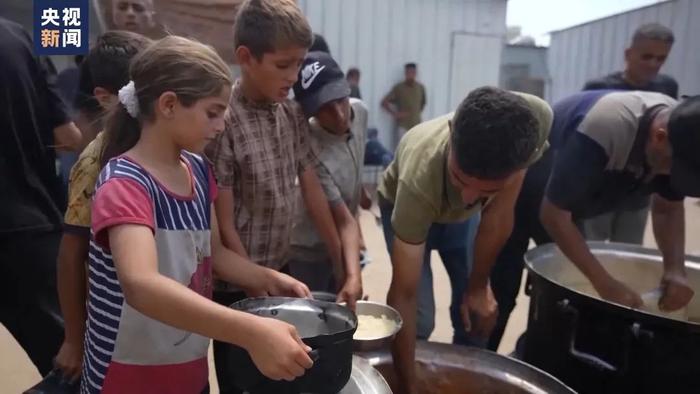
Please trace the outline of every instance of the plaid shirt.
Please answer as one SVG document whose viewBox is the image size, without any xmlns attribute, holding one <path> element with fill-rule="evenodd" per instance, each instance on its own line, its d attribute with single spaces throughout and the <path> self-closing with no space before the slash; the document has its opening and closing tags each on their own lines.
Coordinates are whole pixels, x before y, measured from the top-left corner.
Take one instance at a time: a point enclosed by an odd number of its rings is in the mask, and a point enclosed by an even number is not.
<svg viewBox="0 0 700 394">
<path fill-rule="evenodd" d="M 204 151 L 213 164 L 218 186 L 222 189 L 231 189 L 234 197 L 234 223 L 243 244 L 252 261 L 277 270 L 284 264 L 289 248 L 298 192 L 295 186 L 299 176 L 307 166 L 317 166 L 317 160 L 310 147 L 308 124 L 298 104 L 293 100 L 272 104 L 255 103 L 244 97 L 239 81 L 233 87 L 225 129 Z"/>
</svg>

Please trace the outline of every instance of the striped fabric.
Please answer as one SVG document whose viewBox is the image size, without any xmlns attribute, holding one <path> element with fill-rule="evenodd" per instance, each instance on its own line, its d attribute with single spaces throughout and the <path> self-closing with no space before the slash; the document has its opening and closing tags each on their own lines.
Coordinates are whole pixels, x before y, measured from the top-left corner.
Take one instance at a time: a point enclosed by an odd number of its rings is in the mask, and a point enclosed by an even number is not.
<svg viewBox="0 0 700 394">
<path fill-rule="evenodd" d="M 133 380 L 143 380 L 144 392 L 161 392 L 153 384 L 178 385 L 184 393 L 189 381 L 197 381 L 204 372 L 202 384 L 206 384 L 206 355 L 208 344 L 207 338 L 171 327 L 143 315 L 126 304 L 110 252 L 102 243 L 106 233 L 107 227 L 100 234 L 92 234 L 89 255 L 89 277 L 88 315 L 81 393 L 122 392 L 137 390 Z M 210 214 L 211 192 L 209 168 L 201 157 L 183 151 L 182 159 L 191 169 L 194 191 L 191 197 L 177 196 L 168 191 L 140 166 L 126 157 L 112 159 L 102 171 L 96 186 L 97 191 L 93 211 L 93 227 L 100 204 L 100 188 L 123 184 L 142 193 L 134 193 L 134 201 L 141 199 L 152 207 L 152 225 L 158 253 L 158 269 L 161 274 L 177 281 L 206 297 L 211 298 L 210 227 Z M 115 225 L 130 223 L 129 214 L 122 220 L 117 218 Z M 174 382 L 147 382 L 157 377 Z"/>
</svg>

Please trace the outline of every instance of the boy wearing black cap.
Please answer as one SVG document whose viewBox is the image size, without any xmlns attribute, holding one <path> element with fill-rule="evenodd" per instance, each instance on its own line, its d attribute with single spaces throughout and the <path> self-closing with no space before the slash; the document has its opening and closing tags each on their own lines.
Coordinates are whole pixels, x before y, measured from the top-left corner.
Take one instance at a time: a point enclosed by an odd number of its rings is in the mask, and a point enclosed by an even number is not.
<svg viewBox="0 0 700 394">
<path fill-rule="evenodd" d="M 294 87 L 294 94 L 309 122 L 312 147 L 320 163 L 330 176 L 320 176 L 321 183 L 331 205 L 331 210 L 342 241 L 345 272 L 334 275 L 345 278 L 343 283 L 335 283 L 331 261 L 321 238 L 318 234 L 308 213 L 301 202 L 292 233 L 290 271 L 293 276 L 307 284 L 311 290 L 339 292 L 340 299 L 349 300 L 351 308 L 362 292 L 359 258 L 360 252 L 360 238 L 359 225 L 355 219 L 360 201 L 367 120 L 367 109 L 362 101 L 349 98 L 351 88 L 338 65 L 328 53 L 318 51 L 307 54 Z"/>
<path fill-rule="evenodd" d="M 686 306 L 695 292 L 688 285 L 684 265 L 685 233 L 683 196 L 700 197 L 700 159 L 697 153 L 700 147 L 700 97 L 691 98 L 679 104 L 672 98 L 656 92 L 585 91 L 566 98 L 554 106 L 554 121 L 550 135 L 551 151 L 529 170 L 516 206 L 516 224 L 509 240 L 502 250 L 491 276 L 491 282 L 499 307 L 498 323 L 489 343 L 490 349 L 496 349 L 515 303 L 522 273 L 523 259 L 530 237 L 538 243 L 555 241 L 562 251 L 586 276 L 603 299 L 632 307 L 640 307 L 643 302 L 638 293 L 606 270 L 591 252 L 577 224 L 582 220 L 616 209 L 632 196 L 652 195 L 652 221 L 657 244 L 663 256 L 664 274 L 660 282 L 664 293 L 659 302 L 660 309 L 672 311 Z"/>
</svg>

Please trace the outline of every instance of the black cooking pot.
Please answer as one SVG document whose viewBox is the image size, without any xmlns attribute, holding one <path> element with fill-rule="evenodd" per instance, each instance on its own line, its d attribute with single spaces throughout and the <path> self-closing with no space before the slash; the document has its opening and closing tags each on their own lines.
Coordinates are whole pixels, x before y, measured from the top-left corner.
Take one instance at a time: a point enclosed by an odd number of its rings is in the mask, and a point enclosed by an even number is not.
<svg viewBox="0 0 700 394">
<path fill-rule="evenodd" d="M 691 321 L 700 319 L 700 301 L 697 294 L 688 307 L 690 321 L 675 320 L 618 305 L 598 299 L 590 283 L 560 251 L 555 245 L 549 244 L 534 249 L 525 254 L 530 277 L 530 305 L 527 335 L 524 352 L 524 361 L 551 373 L 581 394 L 619 394 L 700 393 L 700 324 Z M 610 243 L 590 242 L 589 246 L 596 257 L 614 277 L 641 293 L 658 286 L 662 271 L 662 260 L 659 252 L 636 246 Z M 700 258 L 686 257 L 686 266 L 689 281 L 694 289 L 700 289 Z"/>
<path fill-rule="evenodd" d="M 255 314 L 259 316 L 278 319 L 295 326 L 304 343 L 313 349 L 310 354 L 315 364 L 301 377 L 291 382 L 270 380 L 257 369 L 246 350 L 231 344 L 227 356 L 234 371 L 238 388 L 253 394 L 295 394 L 302 393 L 325 394 L 336 394 L 344 387 L 350 378 L 352 367 L 352 337 L 357 328 L 357 317 L 351 310 L 333 303 L 314 300 L 279 297 L 245 299 L 233 304 L 231 308 Z"/>
</svg>

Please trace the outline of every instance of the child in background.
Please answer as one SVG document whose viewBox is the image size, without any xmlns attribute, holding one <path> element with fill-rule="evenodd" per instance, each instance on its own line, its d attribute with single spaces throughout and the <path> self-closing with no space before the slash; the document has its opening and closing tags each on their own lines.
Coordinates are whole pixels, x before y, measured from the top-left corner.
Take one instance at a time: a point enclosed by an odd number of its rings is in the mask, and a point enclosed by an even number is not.
<svg viewBox="0 0 700 394">
<path fill-rule="evenodd" d="M 79 66 L 79 78 L 77 90 L 72 102 L 73 107 L 76 112 L 74 116 L 76 124 L 81 130 L 85 145 L 90 144 L 103 129 L 102 119 L 106 110 L 115 102 L 118 90 L 128 82 L 128 70 L 129 62 L 136 52 L 151 43 L 151 39 L 137 33 L 119 30 L 111 30 L 99 36 L 88 54 Z"/>
<path fill-rule="evenodd" d="M 103 135 L 101 132 L 83 151 L 70 173 L 68 204 L 64 219 L 64 231 L 60 243 L 57 267 L 58 294 L 65 325 L 64 340 L 55 359 L 56 367 L 61 371 L 64 378 L 69 381 L 77 380 L 82 369 L 83 345 L 85 333 L 86 311 L 86 266 L 90 239 L 91 205 L 95 184 L 100 171 L 100 155 L 103 148 Z M 136 33 L 117 31 L 112 31 L 99 36 L 95 44 L 81 65 L 81 82 L 76 101 L 77 109 L 83 114 L 78 117 L 87 118 L 99 121 L 97 114 L 116 102 L 118 89 L 127 84 L 129 64 L 132 58 L 151 43 L 149 39 Z"/>
<path fill-rule="evenodd" d="M 213 163 L 221 193 L 216 203 L 217 219 L 221 225 L 222 239 L 226 246 L 260 265 L 285 272 L 299 191 L 333 265 L 337 285 L 344 285 L 346 281 L 344 264 L 353 264 L 344 260 L 341 239 L 347 239 L 339 231 L 358 231 L 351 226 L 340 229 L 336 228 L 328 201 L 319 181 L 319 176 L 329 176 L 320 166 L 310 147 L 308 122 L 298 104 L 288 97 L 313 37 L 310 26 L 294 0 L 247 0 L 241 4 L 235 21 L 234 34 L 235 55 L 243 76 L 234 85 L 225 129 L 207 148 L 206 153 Z M 225 347 L 215 341 L 214 352 L 219 386 L 222 394 L 237 393 L 232 368 L 228 368 Z M 241 289 L 218 287 L 213 299 L 226 306 L 247 296 Z M 355 286 L 353 294 L 347 295 L 350 300 L 361 297 L 361 286 Z"/>
<path fill-rule="evenodd" d="M 210 337 L 246 348 L 260 371 L 270 378 L 291 380 L 302 375 L 312 362 L 294 327 L 283 322 L 233 310 L 211 301 L 213 271 L 222 279 L 260 294 L 311 296 L 306 286 L 286 275 L 253 264 L 222 246 L 212 204 L 216 197 L 216 188 L 209 167 L 201 157 L 190 152 L 201 152 L 207 140 L 223 129 L 232 84 L 228 67 L 210 47 L 179 37 L 170 36 L 156 42 L 134 57 L 130 69 L 131 81 L 119 91 L 119 103 L 106 118 L 106 144 L 102 160 L 109 160 L 100 174 L 93 203 L 89 271 L 88 319 L 81 390 L 90 393 L 199 393 L 208 391 L 207 351 Z"/>
</svg>

